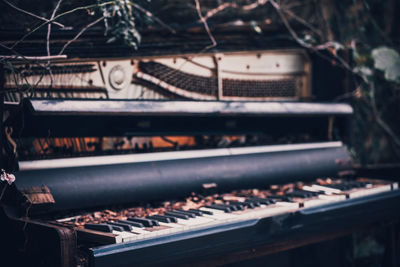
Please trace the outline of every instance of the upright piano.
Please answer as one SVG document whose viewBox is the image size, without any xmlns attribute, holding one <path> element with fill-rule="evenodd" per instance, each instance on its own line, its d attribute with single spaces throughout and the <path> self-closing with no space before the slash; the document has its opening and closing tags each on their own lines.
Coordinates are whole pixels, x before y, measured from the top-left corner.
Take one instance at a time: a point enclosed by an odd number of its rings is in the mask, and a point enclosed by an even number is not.
<svg viewBox="0 0 400 267">
<path fill-rule="evenodd" d="M 127 57 L 84 57 L 52 60 L 51 75 L 36 64 L 15 60 L 11 70 L 4 65 L 2 144 L 2 175 L 15 174 L 15 182 L 1 181 L 1 249 L 3 256 L 16 265 L 47 266 L 154 266 L 175 265 L 221 266 L 340 237 L 380 224 L 399 223 L 400 194 L 396 177 L 379 177 L 379 173 L 358 175 L 349 152 L 352 107 L 347 103 L 335 102 L 335 98 L 344 93 L 348 81 L 344 72 L 308 51 L 295 46 L 277 49 L 266 46 L 255 50 L 215 49 L 202 53 L 149 53 L 150 49 Z M 396 260 L 396 241 L 393 236 L 392 265 Z M 36 87 L 21 90 L 30 84 Z"/>
</svg>

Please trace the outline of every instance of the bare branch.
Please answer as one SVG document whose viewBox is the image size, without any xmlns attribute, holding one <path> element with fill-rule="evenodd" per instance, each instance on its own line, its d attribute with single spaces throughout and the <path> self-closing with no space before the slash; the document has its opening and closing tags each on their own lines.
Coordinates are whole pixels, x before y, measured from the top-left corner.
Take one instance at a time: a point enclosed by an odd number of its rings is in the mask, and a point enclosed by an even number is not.
<svg viewBox="0 0 400 267">
<path fill-rule="evenodd" d="M 224 3 L 215 8 L 208 11 L 204 17 L 206 20 L 214 16 L 218 13 L 230 7 L 231 8 L 239 9 L 247 11 L 252 10 L 262 5 L 264 5 L 270 0 L 258 0 L 254 2 L 254 3 L 242 6 L 237 5 L 239 4 L 233 3 Z"/>
<path fill-rule="evenodd" d="M 199 0 L 195 0 L 196 4 L 196 9 L 199 17 L 205 28 L 210 39 L 212 43 L 213 44 L 209 46 L 205 49 L 208 49 L 216 46 L 217 44 L 217 43 L 213 35 L 212 34 L 207 22 L 207 21 L 203 16 L 201 12 L 201 9 Z"/>
<path fill-rule="evenodd" d="M 81 30 L 75 37 L 67 42 L 62 48 L 59 53 L 60 56 L 70 44 L 75 41 L 89 28 L 93 26 L 103 20 L 104 20 L 104 17 L 100 17 L 100 18 L 92 22 L 83 28 Z"/>
<path fill-rule="evenodd" d="M 160 19 L 154 15 L 154 14 L 149 11 L 145 9 L 141 6 L 131 1 L 130 0 L 130 5 L 131 5 L 143 13 L 148 17 L 152 19 L 162 26 L 169 30 L 170 31 L 174 34 L 176 33 L 175 29 L 174 29 L 165 23 Z"/>
<path fill-rule="evenodd" d="M 57 59 L 66 59 L 67 57 L 66 55 L 62 55 L 46 56 L 29 56 L 7 55 L 0 55 L 0 58 L 16 60 L 20 60 L 35 61 L 45 61 Z"/>
<path fill-rule="evenodd" d="M 47 38 L 46 47 L 47 51 L 47 55 L 50 56 L 50 39 L 51 27 L 51 23 L 48 24 Z M 52 13 L 50 20 L 53 20 L 56 13 L 62 1 L 63 0 L 59 0 L 57 4 Z"/>
<path fill-rule="evenodd" d="M 45 18 L 37 15 L 28 11 L 22 9 L 9 2 L 6 0 L 1 0 L 5 3 L 16 10 L 28 15 L 29 15 L 38 19 L 47 22 L 51 22 L 47 19 Z M 65 28 L 65 25 L 62 24 L 55 21 L 52 21 L 51 23 L 56 25 L 62 28 Z"/>
<path fill-rule="evenodd" d="M 104 6 L 116 3 L 117 1 L 118 0 L 114 0 L 112 1 L 108 1 L 103 3 L 93 4 L 85 6 L 78 7 L 67 11 L 56 16 L 52 19 L 44 22 L 32 30 L 27 33 L 10 47 L 12 49 L 22 42 L 28 37 L 43 27 L 63 16 L 68 15 L 77 11 L 90 9 Z"/>
<path fill-rule="evenodd" d="M 324 44 L 322 44 L 318 46 L 314 46 L 305 42 L 299 37 L 295 31 L 291 26 L 288 20 L 283 13 L 282 10 L 281 6 L 274 1 L 273 0 L 269 0 L 269 1 L 274 8 L 275 8 L 279 15 L 282 20 L 282 21 L 289 32 L 296 41 L 298 43 L 302 46 L 306 48 L 311 49 L 315 51 L 321 50 L 325 50 L 329 51 L 332 56 L 341 63 L 342 67 L 356 75 L 360 75 L 352 69 L 344 59 L 340 57 L 335 53 L 333 53 L 330 49 L 326 49 L 334 46 L 334 42 L 328 42 Z"/>
</svg>

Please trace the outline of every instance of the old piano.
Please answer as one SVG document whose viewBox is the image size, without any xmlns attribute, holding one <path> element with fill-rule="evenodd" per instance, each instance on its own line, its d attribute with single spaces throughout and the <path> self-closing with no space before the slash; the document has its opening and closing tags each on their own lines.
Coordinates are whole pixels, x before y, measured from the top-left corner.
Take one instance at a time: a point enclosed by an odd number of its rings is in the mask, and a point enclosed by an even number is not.
<svg viewBox="0 0 400 267">
<path fill-rule="evenodd" d="M 1 242 L 2 260 L 13 261 L 14 265 L 49 266 L 153 266 L 186 265 L 213 266 L 224 265 L 341 237 L 380 224 L 399 223 L 400 193 L 396 177 L 358 175 L 346 146 L 352 142 L 349 132 L 353 110 L 348 103 L 335 102 L 335 98 L 346 92 L 349 80 L 345 72 L 307 50 L 279 42 L 279 48 L 247 39 L 234 46 L 222 45 L 203 53 L 195 53 L 171 43 L 155 48 L 154 43 L 144 43 L 142 49 L 128 57 L 113 50 L 110 56 L 98 55 L 95 51 L 105 51 L 108 46 L 91 49 L 80 43 L 70 48 L 68 59 L 56 59 L 51 62 L 51 75 L 38 64 L 28 64 L 22 60 L 13 60 L 13 69 L 3 67 L 2 100 L 2 175 L 14 174 L 16 179 L 14 183 L 1 182 Z M 395 266 L 397 241 L 393 238 L 391 263 Z M 20 90 L 25 84 L 36 84 L 34 90 Z M 194 40 L 192 51 L 203 41 Z"/>
</svg>

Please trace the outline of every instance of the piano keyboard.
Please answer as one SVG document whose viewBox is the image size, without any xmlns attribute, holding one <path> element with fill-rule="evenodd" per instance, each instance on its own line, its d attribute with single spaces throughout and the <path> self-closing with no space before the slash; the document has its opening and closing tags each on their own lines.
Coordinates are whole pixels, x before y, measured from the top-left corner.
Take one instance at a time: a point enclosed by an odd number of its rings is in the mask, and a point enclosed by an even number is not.
<svg viewBox="0 0 400 267">
<path fill-rule="evenodd" d="M 221 225 L 227 225 L 254 219 L 266 218 L 289 213 L 308 208 L 365 197 L 398 189 L 398 183 L 368 180 L 352 181 L 335 181 L 327 183 L 325 179 L 316 183 L 305 185 L 299 184 L 295 185 L 291 184 L 272 188 L 268 190 L 248 190 L 236 191 L 232 193 L 205 197 L 201 200 L 199 196 L 191 196 L 186 202 L 168 203 L 161 208 L 152 209 L 134 208 L 117 212 L 108 210 L 101 212 L 96 212 L 92 215 L 84 215 L 71 218 L 59 219 L 58 223 L 72 225 L 76 228 L 79 238 L 101 244 L 123 243 L 175 234 L 180 232 L 206 229 Z"/>
</svg>

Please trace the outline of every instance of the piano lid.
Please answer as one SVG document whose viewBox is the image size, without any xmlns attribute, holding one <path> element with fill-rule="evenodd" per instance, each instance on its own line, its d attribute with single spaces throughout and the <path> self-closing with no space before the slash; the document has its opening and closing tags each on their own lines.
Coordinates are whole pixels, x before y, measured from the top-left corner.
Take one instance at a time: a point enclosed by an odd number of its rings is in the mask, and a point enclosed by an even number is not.
<svg viewBox="0 0 400 267">
<path fill-rule="evenodd" d="M 28 100 L 31 107 L 31 111 L 33 115 L 71 115 L 82 116 L 86 115 L 97 116 L 111 116 L 115 115 L 122 116 L 224 116 L 290 116 L 294 115 L 301 116 L 341 116 L 350 115 L 354 112 L 352 108 L 349 104 L 341 103 L 326 103 L 284 102 L 260 102 L 216 101 L 152 101 L 104 100 Z"/>
<path fill-rule="evenodd" d="M 85 136 L 128 136 L 214 134 L 255 134 L 260 133 L 287 134 L 291 132 L 303 133 L 312 131 L 326 136 L 326 127 L 320 125 L 327 125 L 328 119 L 333 117 L 342 118 L 348 117 L 354 112 L 350 104 L 340 103 L 271 102 L 239 102 L 217 101 L 138 101 L 116 100 L 37 100 L 31 99 L 24 102 L 23 114 L 25 118 L 24 125 L 14 125 L 15 133 L 19 133 L 23 137 L 62 137 Z"/>
</svg>

